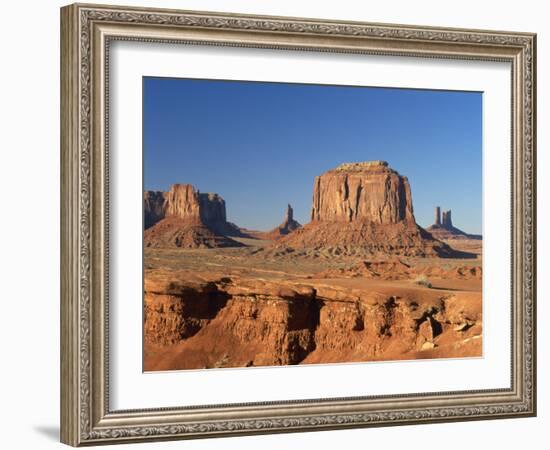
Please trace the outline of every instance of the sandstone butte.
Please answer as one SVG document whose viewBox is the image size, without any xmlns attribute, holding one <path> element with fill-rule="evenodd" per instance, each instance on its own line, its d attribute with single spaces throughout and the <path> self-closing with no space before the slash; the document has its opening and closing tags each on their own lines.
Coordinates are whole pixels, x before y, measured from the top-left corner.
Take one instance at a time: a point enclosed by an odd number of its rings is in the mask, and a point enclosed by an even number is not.
<svg viewBox="0 0 550 450">
<path fill-rule="evenodd" d="M 357 163 L 345 163 L 316 177 L 314 183 L 313 202 L 311 216 L 312 221 L 350 222 L 359 221 L 366 221 L 382 225 L 404 222 L 414 222 L 411 192 L 408 179 L 389 167 L 387 162 L 381 161 L 372 161 Z"/>
<path fill-rule="evenodd" d="M 458 257 L 462 255 L 416 224 L 414 215 L 411 189 L 407 178 L 388 166 L 383 160 L 353 163 L 345 163 L 316 177 L 314 181 L 311 221 L 303 227 L 294 219 L 292 207 L 288 205 L 286 217 L 282 224 L 269 232 L 258 232 L 245 230 L 227 221 L 225 200 L 216 193 L 201 193 L 189 184 L 173 184 L 168 192 L 148 191 L 144 193 L 144 244 L 149 247 L 209 248 L 239 246 L 245 245 L 231 237 L 243 237 L 273 240 L 273 245 L 265 251 L 274 255 L 297 251 L 310 256 L 364 256 L 376 254 L 384 255 Z"/>
<path fill-rule="evenodd" d="M 412 195 L 408 179 L 389 167 L 386 161 L 368 161 L 370 162 L 345 163 L 315 178 L 311 216 L 311 222 L 291 234 L 277 243 L 278 247 L 289 247 L 293 249 L 316 249 L 327 256 L 336 255 L 387 254 L 410 256 L 449 256 L 457 254 L 449 246 L 439 241 L 416 224 L 413 211 Z"/>
<path fill-rule="evenodd" d="M 226 221 L 226 210 L 224 198 L 214 193 L 201 193 L 189 184 L 173 184 L 168 192 L 148 191 L 144 192 L 144 245 L 148 247 L 166 247 L 203 248 L 241 246 L 244 245 L 230 238 L 229 236 L 240 236 L 240 228 Z"/>
</svg>

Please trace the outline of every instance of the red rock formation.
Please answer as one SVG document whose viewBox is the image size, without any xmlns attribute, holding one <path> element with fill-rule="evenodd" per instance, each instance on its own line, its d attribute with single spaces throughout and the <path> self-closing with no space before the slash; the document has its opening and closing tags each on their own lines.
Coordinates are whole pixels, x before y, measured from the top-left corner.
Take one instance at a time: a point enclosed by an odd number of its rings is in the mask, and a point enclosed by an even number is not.
<svg viewBox="0 0 550 450">
<path fill-rule="evenodd" d="M 442 214 L 442 226 L 447 228 L 451 228 L 452 227 L 451 210 L 447 210 L 449 211 L 444 211 Z"/>
<path fill-rule="evenodd" d="M 435 223 L 426 229 L 427 231 L 437 239 L 444 240 L 465 239 L 480 240 L 483 238 L 479 235 L 471 235 L 453 226 L 452 221 L 451 210 L 443 211 L 441 221 L 439 215 L 440 211 L 440 207 L 436 205 L 435 212 Z"/>
<path fill-rule="evenodd" d="M 144 194 L 144 228 L 146 229 L 152 226 L 157 222 L 164 218 L 165 214 L 165 193 L 160 191 L 146 191 Z"/>
<path fill-rule="evenodd" d="M 169 191 L 164 194 L 165 201 L 164 208 L 164 217 L 175 217 L 190 221 L 197 221 L 208 226 L 213 227 L 226 222 L 226 215 L 225 202 L 222 197 L 215 193 L 201 193 L 189 184 L 173 184 Z"/>
<path fill-rule="evenodd" d="M 198 195 L 193 186 L 189 184 L 174 184 L 166 194 L 166 200 L 165 217 L 176 217 L 182 219 L 193 221 L 200 221 L 200 211 Z"/>
<path fill-rule="evenodd" d="M 224 199 L 216 193 L 198 193 L 200 216 L 201 222 L 215 228 L 219 226 L 223 226 L 227 223 L 226 216 L 226 208 Z"/>
<path fill-rule="evenodd" d="M 444 356 L 479 356 L 481 352 L 481 303 L 479 294 L 458 293 L 454 295 L 424 288 L 403 288 L 395 295 L 395 290 L 352 289 L 328 285 L 324 283 L 310 285 L 281 280 L 227 279 L 200 279 L 186 272 L 155 273 L 147 272 L 145 279 L 145 370 L 158 370 L 257 366 L 418 358 L 435 348 L 443 352 Z"/>
<path fill-rule="evenodd" d="M 144 235 L 145 245 L 151 247 L 169 247 L 173 246 L 186 248 L 232 246 L 240 246 L 243 245 L 226 236 L 231 235 L 238 235 L 239 231 L 238 227 L 226 221 L 226 215 L 225 202 L 222 197 L 214 193 L 201 193 L 189 184 L 173 184 L 167 193 L 148 191 L 144 193 L 144 225 L 146 229 Z"/>
<path fill-rule="evenodd" d="M 311 222 L 277 243 L 278 247 L 285 246 L 311 254 L 328 257 L 343 256 L 364 256 L 378 253 L 409 256 L 451 256 L 453 250 L 445 244 L 436 240 L 417 225 L 414 218 L 411 191 L 407 178 L 400 175 L 383 161 L 343 164 L 315 178 Z"/>
<path fill-rule="evenodd" d="M 380 224 L 393 224 L 405 221 L 414 221 L 411 192 L 407 178 L 400 175 L 383 161 L 368 162 L 343 164 L 315 178 L 312 211 L 311 217 L 312 221 L 336 221 L 351 222 L 359 220 Z"/>
<path fill-rule="evenodd" d="M 198 221 L 181 219 L 176 217 L 167 217 L 144 231 L 144 246 L 154 248 L 167 248 L 172 247 L 192 249 L 197 248 L 240 247 L 244 245 L 222 234 L 217 233 L 208 227 Z"/>
<path fill-rule="evenodd" d="M 437 225 L 441 225 L 441 213 L 440 208 L 438 205 L 435 209 L 435 224 Z"/>
<path fill-rule="evenodd" d="M 145 277 L 145 290 L 148 294 L 148 300 L 144 305 L 144 330 L 145 342 L 167 345 L 178 342 L 195 334 L 208 320 L 213 318 L 213 312 L 224 306 L 227 296 L 219 291 L 215 283 L 199 280 L 194 280 L 187 278 L 185 283 L 177 282 L 179 280 Z M 210 301 L 203 300 L 210 297 Z"/>
<path fill-rule="evenodd" d="M 285 220 L 276 228 L 266 233 L 262 232 L 256 232 L 252 234 L 259 239 L 270 239 L 268 240 L 278 239 L 283 236 L 285 236 L 298 229 L 301 228 L 302 225 L 293 218 L 293 210 L 290 204 L 288 204 Z"/>
<path fill-rule="evenodd" d="M 284 235 L 289 233 L 301 227 L 301 224 L 294 219 L 293 214 L 293 208 L 288 203 L 286 216 L 284 221 L 279 227 L 280 233 Z"/>
</svg>

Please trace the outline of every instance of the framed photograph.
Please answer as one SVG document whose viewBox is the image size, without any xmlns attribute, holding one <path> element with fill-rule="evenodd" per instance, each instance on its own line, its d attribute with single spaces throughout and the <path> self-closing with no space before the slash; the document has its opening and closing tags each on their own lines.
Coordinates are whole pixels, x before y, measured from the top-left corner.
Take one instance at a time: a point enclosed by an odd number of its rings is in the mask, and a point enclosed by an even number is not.
<svg viewBox="0 0 550 450">
<path fill-rule="evenodd" d="M 536 35 L 529 33 L 459 29 L 74 4 L 61 9 L 61 222 L 62 228 L 61 441 L 74 446 L 98 444 L 532 416 L 536 414 L 535 284 L 536 273 L 535 146 Z"/>
</svg>

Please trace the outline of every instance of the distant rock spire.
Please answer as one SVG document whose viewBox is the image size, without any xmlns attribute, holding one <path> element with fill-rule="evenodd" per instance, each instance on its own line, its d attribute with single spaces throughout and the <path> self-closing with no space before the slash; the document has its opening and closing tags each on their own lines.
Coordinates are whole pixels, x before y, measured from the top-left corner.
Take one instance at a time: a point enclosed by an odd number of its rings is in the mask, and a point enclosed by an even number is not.
<svg viewBox="0 0 550 450">
<path fill-rule="evenodd" d="M 435 209 L 435 223 L 426 229 L 437 239 L 443 240 L 452 239 L 467 239 L 482 240 L 482 235 L 469 234 L 455 227 L 452 222 L 452 210 L 440 211 L 439 205 Z M 438 216 L 441 211 L 441 217 Z"/>
<path fill-rule="evenodd" d="M 287 207 L 285 219 L 278 227 L 271 231 L 267 233 L 272 238 L 276 238 L 281 236 L 286 235 L 297 229 L 301 227 L 301 224 L 294 219 L 293 214 L 293 209 L 289 203 Z"/>
<path fill-rule="evenodd" d="M 451 210 L 447 210 L 449 211 L 444 211 L 442 217 L 442 226 L 449 229 L 453 227 L 452 222 L 451 214 Z"/>
<path fill-rule="evenodd" d="M 437 225 L 441 225 L 441 210 L 440 206 L 436 206 L 435 209 L 435 220 L 434 224 Z"/>
<path fill-rule="evenodd" d="M 288 204 L 287 209 L 286 217 L 285 222 L 288 223 L 293 221 L 293 209 L 290 204 Z"/>
</svg>

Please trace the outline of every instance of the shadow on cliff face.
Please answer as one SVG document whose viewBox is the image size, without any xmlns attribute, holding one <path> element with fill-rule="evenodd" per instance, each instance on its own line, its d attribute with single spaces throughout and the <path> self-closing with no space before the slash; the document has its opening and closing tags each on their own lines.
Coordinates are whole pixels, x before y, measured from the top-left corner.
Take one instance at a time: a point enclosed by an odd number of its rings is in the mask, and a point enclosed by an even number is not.
<svg viewBox="0 0 550 450">
<path fill-rule="evenodd" d="M 146 299 L 144 311 L 145 340 L 163 345 L 170 345 L 195 335 L 208 323 L 214 319 L 226 305 L 231 296 L 225 292 L 220 290 L 213 283 L 209 283 L 202 289 L 195 290 L 187 288 L 179 290 L 183 291 L 176 294 L 178 286 L 168 285 L 167 293 L 158 295 L 152 294 L 146 294 Z"/>
<path fill-rule="evenodd" d="M 479 355 L 474 340 L 481 336 L 480 295 L 467 292 L 442 293 L 437 290 L 401 288 L 399 295 L 367 290 L 353 293 L 320 285 L 320 289 L 309 286 L 278 281 L 268 281 L 224 279 L 215 284 L 179 281 L 163 283 L 150 283 L 151 290 L 145 294 L 145 341 L 144 364 L 145 370 L 171 370 L 306 364 L 423 358 L 421 352 L 438 350 L 442 357 Z"/>
<path fill-rule="evenodd" d="M 436 242 L 441 245 L 434 247 L 438 257 L 442 258 L 451 259 L 477 259 L 477 254 L 470 252 L 463 251 L 454 249 L 447 244 L 435 238 L 432 234 L 422 227 L 418 226 L 419 231 L 422 238 L 427 240 L 431 240 Z"/>
<path fill-rule="evenodd" d="M 296 331 L 302 328 L 308 330 L 307 337 L 308 335 L 307 343 L 300 343 L 297 341 L 289 342 L 289 354 L 293 355 L 292 360 L 292 364 L 299 364 L 306 359 L 309 354 L 316 350 L 317 344 L 316 346 L 315 334 L 320 324 L 320 312 L 324 305 L 324 301 L 317 297 L 317 293 L 315 289 L 313 289 L 311 299 L 302 298 L 299 300 L 307 302 L 308 306 L 305 311 L 307 315 L 303 318 L 302 323 L 297 323 Z"/>
</svg>

